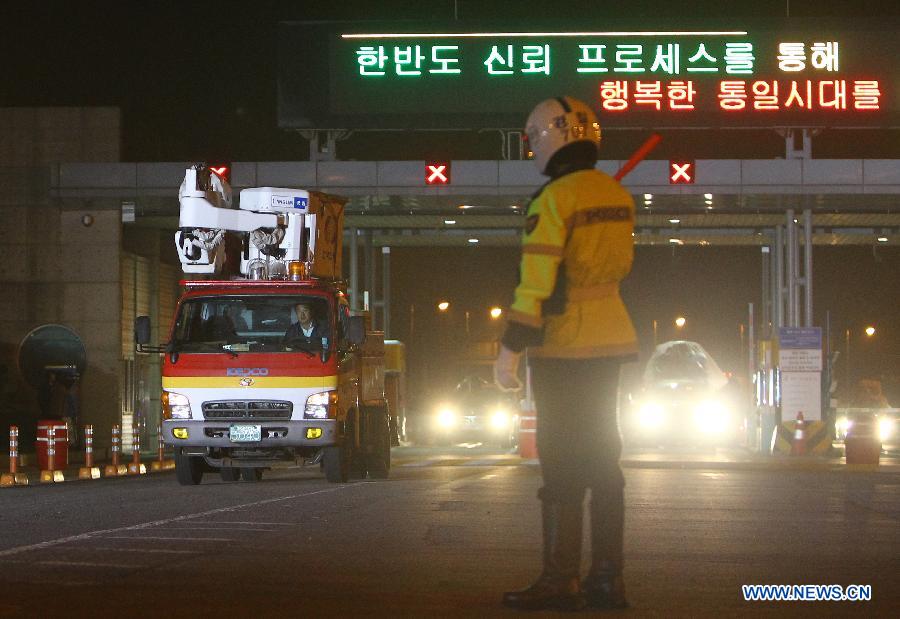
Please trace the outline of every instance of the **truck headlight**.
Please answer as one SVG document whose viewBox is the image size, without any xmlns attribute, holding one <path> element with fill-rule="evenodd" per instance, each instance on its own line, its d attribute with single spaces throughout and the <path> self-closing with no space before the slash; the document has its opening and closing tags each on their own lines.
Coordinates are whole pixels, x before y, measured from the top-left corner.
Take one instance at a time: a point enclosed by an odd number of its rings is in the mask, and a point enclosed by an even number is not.
<svg viewBox="0 0 900 619">
<path fill-rule="evenodd" d="M 696 424 L 699 430 L 712 434 L 719 434 L 723 432 L 728 428 L 729 422 L 729 418 L 728 411 L 722 403 L 714 400 L 702 401 L 696 408 L 694 417 Z"/>
<path fill-rule="evenodd" d="M 161 397 L 164 419 L 191 419 L 191 410 L 189 398 L 182 394 L 171 392 L 163 391 Z"/>
<path fill-rule="evenodd" d="M 836 419 L 835 424 L 835 434 L 838 439 L 845 439 L 852 424 L 852 423 L 847 416 L 841 416 Z"/>
<path fill-rule="evenodd" d="M 878 420 L 878 425 L 879 437 L 881 442 L 884 442 L 893 435 L 895 423 L 893 419 L 885 417 Z"/>
<path fill-rule="evenodd" d="M 641 427 L 648 429 L 654 429 L 660 427 L 664 421 L 664 411 L 662 406 L 656 402 L 644 402 L 640 407 L 638 413 L 638 422 Z"/>
<path fill-rule="evenodd" d="M 336 410 L 337 402 L 337 392 L 332 390 L 312 394 L 307 399 L 304 411 L 304 418 L 311 419 L 326 419 L 333 416 L 332 412 Z"/>
<path fill-rule="evenodd" d="M 499 408 L 494 411 L 491 417 L 491 424 L 494 429 L 500 430 L 508 428 L 510 424 L 510 415 L 505 409 Z"/>
<path fill-rule="evenodd" d="M 438 408 L 437 421 L 438 426 L 446 429 L 455 426 L 457 422 L 457 411 L 451 406 L 445 405 Z"/>
</svg>

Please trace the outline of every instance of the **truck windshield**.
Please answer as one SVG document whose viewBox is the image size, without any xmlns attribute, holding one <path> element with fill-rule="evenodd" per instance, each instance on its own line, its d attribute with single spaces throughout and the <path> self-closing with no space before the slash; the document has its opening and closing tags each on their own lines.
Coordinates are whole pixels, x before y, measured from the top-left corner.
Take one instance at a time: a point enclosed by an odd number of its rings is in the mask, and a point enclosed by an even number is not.
<svg viewBox="0 0 900 619">
<path fill-rule="evenodd" d="M 171 349 L 186 352 L 231 353 L 252 352 L 306 352 L 311 354 L 329 349 L 332 341 L 329 304 L 326 298 L 306 295 L 265 296 L 259 295 L 223 296 L 193 298 L 182 303 L 175 325 Z"/>
</svg>

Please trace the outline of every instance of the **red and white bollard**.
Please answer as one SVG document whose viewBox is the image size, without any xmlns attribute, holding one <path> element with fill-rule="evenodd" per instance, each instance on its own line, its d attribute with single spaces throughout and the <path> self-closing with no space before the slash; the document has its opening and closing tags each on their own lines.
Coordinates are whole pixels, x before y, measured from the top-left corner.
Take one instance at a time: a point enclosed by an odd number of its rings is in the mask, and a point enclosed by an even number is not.
<svg viewBox="0 0 900 619">
<path fill-rule="evenodd" d="M 95 467 L 93 463 L 93 428 L 91 424 L 84 427 L 85 451 L 85 455 L 84 466 L 79 469 L 79 479 L 97 479 L 101 476 L 99 467 Z"/>
<path fill-rule="evenodd" d="M 111 463 L 104 468 L 104 476 L 117 476 L 126 474 L 126 467 L 119 462 L 121 447 L 121 433 L 119 425 L 117 424 L 112 426 L 110 451 L 111 453 Z"/>
<path fill-rule="evenodd" d="M 18 472 L 18 427 L 14 425 L 10 426 L 9 441 L 9 473 L 0 474 L 0 487 L 19 485 L 28 485 L 28 480 L 27 475 Z"/>
<path fill-rule="evenodd" d="M 56 450 L 56 439 L 55 435 L 56 431 L 55 427 L 51 424 L 47 430 L 47 468 L 40 471 L 40 481 L 44 483 L 63 482 L 64 478 L 62 471 L 56 470 L 55 466 Z"/>
<path fill-rule="evenodd" d="M 141 453 L 139 427 L 136 425 L 132 425 L 132 461 L 128 466 L 128 474 L 133 475 L 146 474 L 146 467 L 141 462 Z"/>
<path fill-rule="evenodd" d="M 806 455 L 806 431 L 804 417 L 802 411 L 797 414 L 793 439 L 790 452 L 792 456 L 799 456 Z"/>
</svg>

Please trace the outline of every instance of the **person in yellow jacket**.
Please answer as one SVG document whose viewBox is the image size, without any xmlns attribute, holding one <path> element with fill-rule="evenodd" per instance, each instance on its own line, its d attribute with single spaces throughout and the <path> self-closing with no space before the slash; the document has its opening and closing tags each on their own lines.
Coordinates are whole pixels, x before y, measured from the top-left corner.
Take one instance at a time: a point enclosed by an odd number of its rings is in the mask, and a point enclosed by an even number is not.
<svg viewBox="0 0 900 619">
<path fill-rule="evenodd" d="M 594 112 L 584 103 L 567 96 L 539 102 L 528 118 L 525 130 L 539 170 L 551 179 L 537 193 L 528 206 L 518 283 L 495 366 L 495 378 L 501 389 L 519 388 L 518 369 L 521 352 L 527 347 L 537 418 L 537 443 L 544 483 L 538 495 L 541 502 L 544 550 L 542 575 L 530 588 L 504 593 L 503 604 L 520 609 L 578 610 L 584 607 L 615 608 L 627 606 L 622 578 L 624 507 L 624 479 L 619 464 L 621 441 L 617 420 L 617 394 L 620 363 L 635 357 L 638 349 L 634 329 L 619 292 L 619 283 L 630 271 L 633 258 L 634 203 L 630 194 L 613 178 L 595 169 L 601 130 Z M 592 565 L 584 582 L 579 581 L 584 497 L 590 487 Z"/>
</svg>

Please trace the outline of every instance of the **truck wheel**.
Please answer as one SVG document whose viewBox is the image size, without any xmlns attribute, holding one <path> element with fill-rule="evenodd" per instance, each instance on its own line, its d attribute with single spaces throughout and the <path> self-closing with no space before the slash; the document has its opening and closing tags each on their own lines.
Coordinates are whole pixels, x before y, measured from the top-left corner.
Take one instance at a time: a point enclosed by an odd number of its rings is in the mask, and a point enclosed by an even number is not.
<svg viewBox="0 0 900 619">
<path fill-rule="evenodd" d="M 349 444 L 351 437 L 345 437 L 341 444 L 328 446 L 324 448 L 323 462 L 326 478 L 329 483 L 344 483 L 348 481 L 351 467 L 351 450 Z"/>
<path fill-rule="evenodd" d="M 370 449 L 366 455 L 366 466 L 370 479 L 386 479 L 389 475 L 391 463 L 391 430 L 389 422 L 386 418 L 386 411 L 382 410 L 370 411 L 369 428 L 370 434 L 368 438 Z"/>
<path fill-rule="evenodd" d="M 222 480 L 226 482 L 234 482 L 239 480 L 241 472 L 239 468 L 235 467 L 222 467 L 219 469 L 220 475 Z"/>
<path fill-rule="evenodd" d="M 186 486 L 199 484 L 202 480 L 203 474 L 205 467 L 205 462 L 203 458 L 195 456 L 189 456 L 184 454 L 182 449 L 178 449 L 175 454 L 176 476 L 178 483 Z"/>
<path fill-rule="evenodd" d="M 263 468 L 246 467 L 242 467 L 240 470 L 240 475 L 243 480 L 247 482 L 256 482 L 261 480 L 263 475 Z"/>
</svg>

